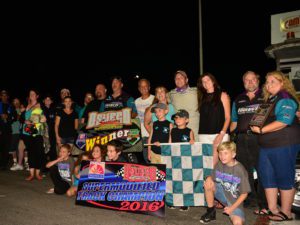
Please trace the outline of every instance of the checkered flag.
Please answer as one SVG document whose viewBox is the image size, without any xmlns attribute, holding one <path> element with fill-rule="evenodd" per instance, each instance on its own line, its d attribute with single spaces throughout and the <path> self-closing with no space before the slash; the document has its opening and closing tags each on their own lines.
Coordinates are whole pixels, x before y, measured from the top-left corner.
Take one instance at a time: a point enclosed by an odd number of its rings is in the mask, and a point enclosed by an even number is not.
<svg viewBox="0 0 300 225">
<path fill-rule="evenodd" d="M 165 181 L 166 179 L 165 174 L 163 173 L 158 169 L 156 169 L 156 181 Z"/>
<path fill-rule="evenodd" d="M 166 165 L 166 201 L 168 205 L 177 206 L 205 206 L 205 200 L 203 186 L 204 182 L 203 178 L 211 174 L 213 168 L 212 145 L 200 143 L 199 142 L 192 145 L 185 143 L 186 144 L 178 143 L 172 143 L 161 146 L 162 163 Z"/>
<path fill-rule="evenodd" d="M 124 167 L 123 167 L 115 174 L 119 177 L 124 177 Z"/>
</svg>

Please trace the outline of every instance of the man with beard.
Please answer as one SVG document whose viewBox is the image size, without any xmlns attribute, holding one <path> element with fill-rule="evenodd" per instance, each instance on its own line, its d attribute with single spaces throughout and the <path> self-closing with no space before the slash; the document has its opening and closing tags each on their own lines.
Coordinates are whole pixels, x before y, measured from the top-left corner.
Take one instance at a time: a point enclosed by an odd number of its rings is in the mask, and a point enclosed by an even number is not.
<svg viewBox="0 0 300 225">
<path fill-rule="evenodd" d="M 106 86 L 102 83 L 100 83 L 96 85 L 95 92 L 95 99 L 87 105 L 87 106 L 84 112 L 82 119 L 82 123 L 87 122 L 89 113 L 95 111 L 100 111 L 101 104 L 103 101 L 107 96 L 107 91 Z"/>
<path fill-rule="evenodd" d="M 231 114 L 232 121 L 230 125 L 230 131 L 233 132 L 235 131 L 237 136 L 236 137 L 237 151 L 236 158 L 246 169 L 248 173 L 249 181 L 252 191 L 252 192 L 248 197 L 247 201 L 245 201 L 245 207 L 253 204 L 258 204 L 259 210 L 255 210 L 254 213 L 258 215 L 267 214 L 268 212 L 267 208 L 267 204 L 265 196 L 264 191 L 260 184 L 259 178 L 258 176 L 257 188 L 255 188 L 254 181 L 254 175 L 253 171 L 257 169 L 257 166 L 259 154 L 259 150 L 258 139 L 257 134 L 252 133 L 250 128 L 249 123 L 259 106 L 263 101 L 262 92 L 259 88 L 259 75 L 252 71 L 247 71 L 243 76 L 243 80 L 245 91 L 237 97 L 233 103 L 232 108 L 232 116 Z"/>
<path fill-rule="evenodd" d="M 135 104 L 134 98 L 132 97 L 127 93 L 123 91 L 123 81 L 121 77 L 119 76 L 115 76 L 111 78 L 112 82 L 112 91 L 113 93 L 106 98 L 102 103 L 101 105 L 100 112 L 124 109 L 122 108 L 128 107 L 132 109 L 132 112 L 131 117 L 134 118 L 137 116 L 137 110 Z"/>
<path fill-rule="evenodd" d="M 193 134 L 198 134 L 199 124 L 199 120 L 200 118 L 198 110 L 197 90 L 198 89 L 194 87 L 190 87 L 188 83 L 188 78 L 187 73 L 181 70 L 179 70 L 175 72 L 174 80 L 175 82 L 176 88 L 170 91 L 169 94 L 171 102 L 175 108 L 176 113 L 179 109 L 183 109 L 186 110 L 189 114 L 189 122 L 187 126 L 188 127 L 193 130 Z M 198 135 L 196 135 L 195 138 L 196 142 L 198 139 Z"/>
</svg>

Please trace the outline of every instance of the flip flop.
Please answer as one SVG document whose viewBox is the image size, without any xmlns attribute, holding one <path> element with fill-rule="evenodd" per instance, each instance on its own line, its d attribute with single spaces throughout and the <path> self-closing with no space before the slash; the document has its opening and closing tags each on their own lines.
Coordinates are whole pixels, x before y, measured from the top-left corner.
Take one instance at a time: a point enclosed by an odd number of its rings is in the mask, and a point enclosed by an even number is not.
<svg viewBox="0 0 300 225">
<path fill-rule="evenodd" d="M 266 216 L 267 215 L 271 215 L 271 214 L 270 210 L 269 210 L 265 208 L 261 209 L 255 210 L 254 209 L 253 214 L 258 215 Z"/>
<path fill-rule="evenodd" d="M 286 214 L 280 211 L 281 212 L 279 212 L 276 214 L 271 213 L 268 218 L 270 219 L 268 220 L 275 221 L 289 221 L 293 220 L 293 218 L 289 218 Z M 269 218 L 272 217 L 274 218 Z"/>
</svg>

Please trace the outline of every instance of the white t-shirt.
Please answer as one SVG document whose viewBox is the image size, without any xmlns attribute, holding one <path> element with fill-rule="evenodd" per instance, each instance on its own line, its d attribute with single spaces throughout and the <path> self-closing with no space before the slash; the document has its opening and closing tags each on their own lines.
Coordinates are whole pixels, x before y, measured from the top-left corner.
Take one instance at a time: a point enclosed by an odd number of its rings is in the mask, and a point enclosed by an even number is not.
<svg viewBox="0 0 300 225">
<path fill-rule="evenodd" d="M 144 116 L 146 108 L 150 106 L 153 102 L 154 98 L 154 95 L 150 95 L 147 99 L 143 99 L 140 97 L 135 100 L 135 104 L 137 109 L 138 115 L 139 120 L 140 118 L 141 128 L 142 137 L 148 137 L 149 135 L 149 134 L 145 128 L 144 125 Z"/>
</svg>

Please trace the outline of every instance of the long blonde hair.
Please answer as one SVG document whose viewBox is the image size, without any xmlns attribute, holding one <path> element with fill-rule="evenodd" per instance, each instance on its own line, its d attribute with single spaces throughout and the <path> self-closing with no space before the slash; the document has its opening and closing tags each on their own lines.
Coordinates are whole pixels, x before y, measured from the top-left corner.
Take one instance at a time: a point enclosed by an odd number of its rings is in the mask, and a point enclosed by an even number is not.
<svg viewBox="0 0 300 225">
<path fill-rule="evenodd" d="M 290 94 L 290 95 L 294 97 L 295 101 L 297 101 L 298 105 L 299 105 L 298 107 L 300 110 L 300 105 L 299 100 L 297 96 L 296 91 L 291 81 L 280 71 L 271 71 L 273 72 L 268 72 L 265 78 L 267 79 L 269 76 L 272 76 L 277 80 L 283 84 L 282 86 L 282 90 L 284 90 Z M 266 86 L 267 85 L 264 85 L 263 90 L 264 100 L 267 101 L 271 94 L 267 91 Z"/>
<path fill-rule="evenodd" d="M 159 86 L 155 88 L 155 97 L 152 104 L 155 104 L 159 102 L 158 98 L 156 97 L 157 93 L 159 90 L 163 90 L 164 91 L 166 95 L 166 100 L 168 105 L 170 103 L 170 99 L 169 97 L 167 88 L 163 86 Z"/>
</svg>

